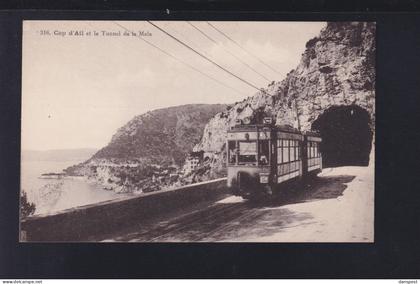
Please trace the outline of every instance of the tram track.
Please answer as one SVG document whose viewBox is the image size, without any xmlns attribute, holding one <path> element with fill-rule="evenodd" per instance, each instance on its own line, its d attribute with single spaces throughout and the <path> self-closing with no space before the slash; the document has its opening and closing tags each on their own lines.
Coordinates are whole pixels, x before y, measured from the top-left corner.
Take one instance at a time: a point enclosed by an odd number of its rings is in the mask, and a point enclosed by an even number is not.
<svg viewBox="0 0 420 284">
<path fill-rule="evenodd" d="M 228 216 L 230 212 L 234 212 L 241 209 L 244 205 L 240 204 L 230 204 L 226 205 L 214 204 L 209 207 L 185 214 L 157 224 L 147 226 L 139 232 L 133 235 L 128 235 L 121 239 L 125 239 L 127 238 L 133 241 L 148 241 L 154 242 L 168 238 L 174 235 L 181 234 L 186 231 L 200 226 L 200 223 L 208 223 L 212 219 L 220 220 L 223 215 Z"/>
<path fill-rule="evenodd" d="M 215 241 L 235 227 L 240 226 L 246 220 L 254 220 L 259 218 L 259 214 L 265 214 L 259 210 L 255 203 L 245 202 L 240 203 L 224 204 L 218 203 L 212 204 L 207 207 L 195 210 L 186 214 L 175 217 L 168 220 L 159 222 L 156 224 L 145 226 L 145 228 L 134 234 L 127 235 L 121 239 L 137 242 L 155 242 L 188 241 L 190 242 Z"/>
<path fill-rule="evenodd" d="M 196 238 L 192 238 L 192 241 L 197 242 L 204 241 L 214 241 L 214 239 L 218 239 L 215 237 L 220 233 L 224 233 L 229 230 L 228 229 L 236 226 L 243 221 L 256 216 L 259 214 L 253 209 L 251 208 L 246 212 L 241 212 L 241 214 L 232 219 L 228 220 L 229 221 L 225 223 L 205 232 L 205 234 L 204 238 L 202 237 Z"/>
<path fill-rule="evenodd" d="M 199 212 L 198 216 L 194 216 L 186 220 L 181 218 L 177 220 L 180 221 L 175 228 L 169 230 L 163 234 L 156 237 L 150 240 L 150 241 L 154 242 L 162 240 L 163 241 L 182 238 L 183 236 L 192 234 L 195 232 L 199 233 L 204 232 L 210 227 L 219 224 L 221 219 L 229 219 L 233 215 L 241 215 L 245 206 L 242 204 L 232 204 L 227 206 L 219 208 L 214 212 L 214 208 L 208 208 L 203 212 Z M 191 239 L 191 237 L 187 237 L 187 239 Z"/>
</svg>

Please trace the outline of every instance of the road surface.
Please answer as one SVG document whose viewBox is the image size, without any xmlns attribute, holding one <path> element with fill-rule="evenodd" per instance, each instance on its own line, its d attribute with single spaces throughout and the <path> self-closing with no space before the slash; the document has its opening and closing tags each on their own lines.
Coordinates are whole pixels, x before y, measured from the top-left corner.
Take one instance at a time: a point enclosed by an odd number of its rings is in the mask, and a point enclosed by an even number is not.
<svg viewBox="0 0 420 284">
<path fill-rule="evenodd" d="M 343 167 L 324 170 L 320 176 L 308 184 L 288 191 L 278 198 L 270 202 L 250 202 L 235 196 L 228 196 L 216 202 L 205 202 L 192 205 L 169 214 L 163 214 L 150 220 L 141 220 L 136 224 L 119 232 L 101 236 L 100 240 L 107 242 L 373 242 L 373 167 Z"/>
</svg>

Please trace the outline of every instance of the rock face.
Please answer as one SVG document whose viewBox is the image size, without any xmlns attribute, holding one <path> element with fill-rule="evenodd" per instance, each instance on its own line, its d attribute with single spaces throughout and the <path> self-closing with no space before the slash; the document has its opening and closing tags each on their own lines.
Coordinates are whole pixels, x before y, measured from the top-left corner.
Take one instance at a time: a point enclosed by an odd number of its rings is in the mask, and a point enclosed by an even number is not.
<svg viewBox="0 0 420 284">
<path fill-rule="evenodd" d="M 172 184 L 173 180 L 167 179 L 171 174 L 175 175 L 180 167 L 184 162 L 187 155 L 200 140 L 203 134 L 204 127 L 210 118 L 222 110 L 226 109 L 226 105 L 218 104 L 214 105 L 194 104 L 155 110 L 135 117 L 117 131 L 108 145 L 97 152 L 86 162 L 70 167 L 65 170 L 67 174 L 86 176 L 104 185 L 104 188 L 120 192 L 149 190 L 153 191 Z"/>
<path fill-rule="evenodd" d="M 348 106 L 355 105 L 364 109 L 369 113 L 371 120 L 371 127 L 374 131 L 375 110 L 375 23 L 365 22 L 339 22 L 337 23 L 330 23 L 321 31 L 319 36 L 308 41 L 300 62 L 296 68 L 287 74 L 286 78 L 280 82 L 273 82 L 266 89 L 262 90 L 255 95 L 233 105 L 229 110 L 216 114 L 205 127 L 203 138 L 194 148 L 195 152 L 201 150 L 206 152 L 215 153 L 223 157 L 227 129 L 234 125 L 237 118 L 254 117 L 257 110 L 262 111 L 265 115 L 273 117 L 278 125 L 283 124 L 290 125 L 303 131 L 311 129 L 312 124 L 324 111 L 333 106 Z"/>
</svg>

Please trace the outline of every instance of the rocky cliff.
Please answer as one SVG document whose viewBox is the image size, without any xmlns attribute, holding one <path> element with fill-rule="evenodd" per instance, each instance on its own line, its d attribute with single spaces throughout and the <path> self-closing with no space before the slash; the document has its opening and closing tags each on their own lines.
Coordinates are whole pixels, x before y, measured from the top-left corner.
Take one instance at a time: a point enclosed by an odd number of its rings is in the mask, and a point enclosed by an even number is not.
<svg viewBox="0 0 420 284">
<path fill-rule="evenodd" d="M 363 22 L 339 22 L 335 23 L 328 23 L 318 36 L 308 41 L 305 50 L 297 67 L 289 72 L 284 80 L 271 83 L 267 88 L 248 98 L 231 106 L 228 110 L 215 115 L 206 126 L 201 140 L 194 148 L 195 152 L 200 150 L 217 154 L 219 158 L 213 161 L 214 168 L 222 169 L 226 134 L 227 130 L 234 125 L 237 118 L 242 119 L 246 117 L 253 118 L 258 110 L 274 118 L 277 125 L 284 124 L 299 128 L 303 131 L 311 129 L 311 125 L 317 118 L 321 114 L 331 106 L 343 106 L 356 105 L 368 111 L 371 117 L 371 128 L 374 129 L 375 112 L 375 23 Z"/>
</svg>

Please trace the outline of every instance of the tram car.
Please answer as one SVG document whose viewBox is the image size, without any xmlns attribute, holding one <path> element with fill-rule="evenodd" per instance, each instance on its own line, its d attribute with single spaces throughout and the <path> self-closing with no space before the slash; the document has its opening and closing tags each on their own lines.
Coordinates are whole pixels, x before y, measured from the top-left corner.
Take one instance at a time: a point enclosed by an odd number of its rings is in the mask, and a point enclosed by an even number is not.
<svg viewBox="0 0 420 284">
<path fill-rule="evenodd" d="M 314 132 L 307 132 L 303 133 L 289 126 L 274 126 L 271 118 L 264 118 L 263 124 L 247 124 L 240 121 L 228 131 L 226 144 L 227 154 L 227 185 L 231 190 L 233 194 L 248 198 L 259 196 L 270 196 L 277 191 L 278 192 L 292 183 L 306 180 L 307 178 L 315 176 L 322 171 L 322 155 L 320 149 L 321 138 L 319 134 Z"/>
</svg>

